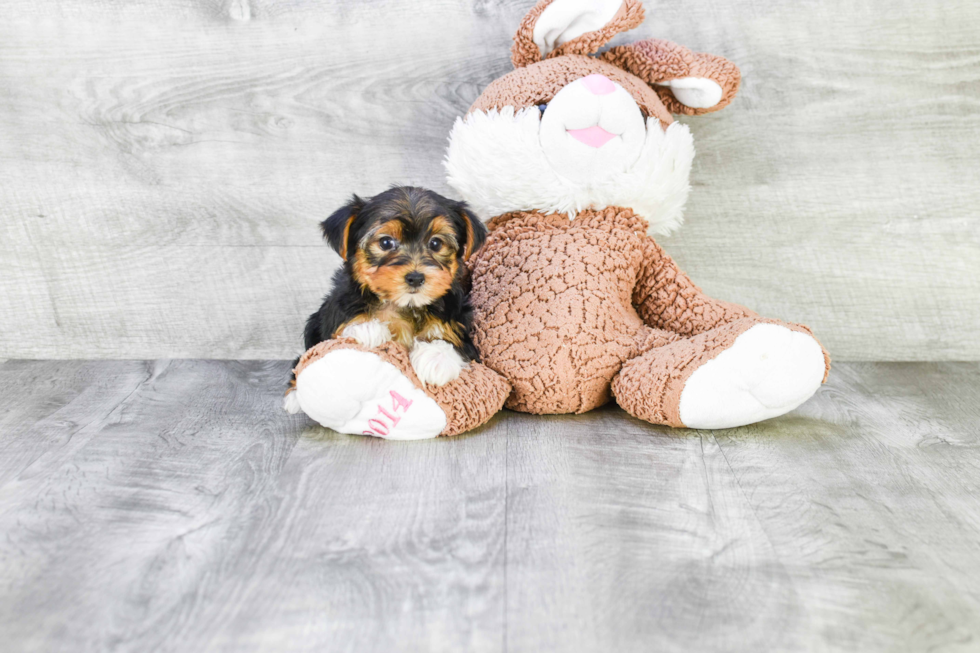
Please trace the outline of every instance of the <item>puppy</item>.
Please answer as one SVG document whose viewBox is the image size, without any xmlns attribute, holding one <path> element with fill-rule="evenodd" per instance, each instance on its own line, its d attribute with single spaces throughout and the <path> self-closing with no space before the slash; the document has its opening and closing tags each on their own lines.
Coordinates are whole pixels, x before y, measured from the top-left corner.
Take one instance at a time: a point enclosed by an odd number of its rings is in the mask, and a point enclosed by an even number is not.
<svg viewBox="0 0 980 653">
<path fill-rule="evenodd" d="M 457 378 L 469 361 L 479 361 L 478 353 L 470 337 L 471 308 L 468 301 L 468 277 L 465 261 L 483 244 L 487 233 L 484 224 L 474 216 L 465 203 L 453 201 L 431 191 L 414 187 L 394 187 L 365 201 L 354 194 L 350 202 L 321 223 L 322 235 L 344 261 L 333 277 L 333 288 L 317 311 L 309 317 L 305 330 L 306 350 L 322 341 L 338 337 L 350 337 L 367 347 L 375 347 L 391 339 L 409 348 L 411 364 L 422 383 L 441 386 Z M 289 391 L 285 403 L 287 411 L 298 412 L 299 408 L 295 395 Z"/>
</svg>

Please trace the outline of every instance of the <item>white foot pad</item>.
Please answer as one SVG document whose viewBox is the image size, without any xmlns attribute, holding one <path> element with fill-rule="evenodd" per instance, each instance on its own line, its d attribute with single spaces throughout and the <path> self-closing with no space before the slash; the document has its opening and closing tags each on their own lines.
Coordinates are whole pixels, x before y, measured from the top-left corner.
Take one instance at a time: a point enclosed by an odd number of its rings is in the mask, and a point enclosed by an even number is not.
<svg viewBox="0 0 980 653">
<path fill-rule="evenodd" d="M 689 428 L 702 429 L 733 428 L 782 415 L 796 408 L 813 395 L 821 384 L 825 371 L 825 362 L 820 345 L 809 335 L 772 324 L 758 324 L 738 336 L 732 346 L 696 370 L 689 378 L 681 394 L 679 409 L 681 421 Z"/>
<path fill-rule="evenodd" d="M 431 384 L 437 386 L 442 386 L 458 378 L 466 363 L 449 342 L 441 340 L 437 340 L 429 342 L 416 341 L 410 354 L 410 359 L 413 367 L 420 380 L 425 384 Z"/>
<path fill-rule="evenodd" d="M 446 427 L 446 415 L 439 406 L 394 366 L 372 353 L 349 349 L 341 349 L 329 353 L 305 368 L 297 379 L 295 394 L 303 411 L 314 420 L 324 426 L 342 433 L 363 434 L 395 440 L 410 440 L 436 437 Z"/>
</svg>

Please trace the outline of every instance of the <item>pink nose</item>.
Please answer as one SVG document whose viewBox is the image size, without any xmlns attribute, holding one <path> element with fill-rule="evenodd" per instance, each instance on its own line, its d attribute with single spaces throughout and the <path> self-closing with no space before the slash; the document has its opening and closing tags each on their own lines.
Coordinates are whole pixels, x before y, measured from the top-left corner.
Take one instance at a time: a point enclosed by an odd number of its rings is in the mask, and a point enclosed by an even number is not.
<svg viewBox="0 0 980 653">
<path fill-rule="evenodd" d="M 608 78 L 601 74 L 591 74 L 581 79 L 588 90 L 595 95 L 603 95 L 611 93 L 615 90 L 615 84 Z"/>
</svg>

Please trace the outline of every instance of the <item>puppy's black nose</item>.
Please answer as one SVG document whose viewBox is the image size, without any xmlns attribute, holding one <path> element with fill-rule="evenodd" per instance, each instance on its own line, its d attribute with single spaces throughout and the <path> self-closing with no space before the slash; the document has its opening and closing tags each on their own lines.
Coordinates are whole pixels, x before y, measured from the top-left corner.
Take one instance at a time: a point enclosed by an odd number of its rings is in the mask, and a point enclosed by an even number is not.
<svg viewBox="0 0 980 653">
<path fill-rule="evenodd" d="M 414 271 L 406 274 L 405 279 L 406 283 L 412 288 L 418 288 L 424 284 L 425 278 L 424 274 Z"/>
</svg>

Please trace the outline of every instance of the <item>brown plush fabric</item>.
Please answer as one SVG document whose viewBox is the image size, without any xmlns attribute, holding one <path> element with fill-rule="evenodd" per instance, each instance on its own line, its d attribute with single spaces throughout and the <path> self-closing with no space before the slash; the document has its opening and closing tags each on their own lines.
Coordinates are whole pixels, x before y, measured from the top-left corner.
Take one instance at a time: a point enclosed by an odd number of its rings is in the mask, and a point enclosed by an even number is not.
<svg viewBox="0 0 980 653">
<path fill-rule="evenodd" d="M 636 27 L 642 23 L 644 18 L 644 9 L 640 0 L 625 0 L 612 20 L 601 29 L 585 33 L 560 45 L 547 55 L 548 58 L 557 57 L 569 54 L 591 54 L 597 51 L 619 33 L 627 31 Z"/>
<path fill-rule="evenodd" d="M 463 370 L 458 379 L 442 387 L 425 386 L 420 382 L 411 365 L 408 350 L 397 342 L 387 342 L 374 349 L 366 348 L 350 338 L 340 338 L 319 343 L 305 352 L 293 370 L 297 378 L 307 366 L 331 352 L 342 349 L 354 349 L 373 353 L 399 370 L 417 387 L 421 389 L 440 406 L 446 416 L 447 423 L 440 435 L 447 436 L 457 435 L 482 425 L 501 409 L 510 391 L 510 384 L 499 375 L 479 363 L 471 363 L 469 368 Z"/>
<path fill-rule="evenodd" d="M 711 79 L 723 88 L 722 100 L 710 108 L 690 108 L 678 102 L 669 88 L 664 86 L 653 86 L 668 111 L 675 114 L 698 115 L 719 110 L 727 106 L 737 94 L 741 76 L 737 66 L 720 56 L 693 52 L 685 47 L 669 41 L 657 39 L 649 39 L 627 45 L 615 47 L 601 55 L 602 59 L 637 76 L 650 85 L 684 77 L 697 77 Z"/>
<path fill-rule="evenodd" d="M 585 211 L 571 221 L 566 215 L 519 211 L 492 219 L 488 241 L 472 261 L 474 319 L 473 338 L 487 365 L 510 379 L 514 389 L 506 404 L 512 409 L 533 413 L 581 413 L 607 402 L 616 375 L 623 369 L 615 388 L 616 397 L 635 415 L 659 423 L 680 425 L 676 406 L 683 383 L 693 370 L 722 351 L 747 327 L 759 322 L 780 323 L 760 318 L 741 306 L 712 299 L 695 286 L 646 233 L 646 223 L 627 208 L 612 207 L 598 211 Z M 635 366 L 623 367 L 635 358 Z"/>
<path fill-rule="evenodd" d="M 704 294 L 660 247 L 651 237 L 642 242 L 643 264 L 639 280 L 633 291 L 632 301 L 639 314 L 647 324 L 685 336 L 693 336 L 720 325 L 756 315 L 753 311 L 739 305 L 714 299 Z"/>
<path fill-rule="evenodd" d="M 792 330 L 812 334 L 805 326 L 757 317 L 747 317 L 718 325 L 691 338 L 681 339 L 661 348 L 651 350 L 625 363 L 612 382 L 612 390 L 618 404 L 633 416 L 655 424 L 662 424 L 674 427 L 684 427 L 679 414 L 680 396 L 688 379 L 696 370 L 732 345 L 737 337 L 753 326 L 762 323 L 780 325 Z M 826 365 L 829 370 L 829 355 L 824 351 Z"/>
<path fill-rule="evenodd" d="M 471 262 L 473 274 L 472 302 L 475 308 L 473 338 L 487 365 L 507 377 L 515 388 L 506 406 L 533 413 L 581 413 L 609 401 L 609 383 L 624 362 L 640 353 L 643 348 L 668 342 L 677 336 L 648 328 L 631 305 L 631 294 L 642 268 L 646 224 L 629 209 L 613 208 L 580 214 L 573 222 L 563 214 L 511 213 L 491 220 L 488 241 Z"/>
<path fill-rule="evenodd" d="M 613 48 L 597 57 L 585 56 L 595 53 L 618 33 L 634 28 L 643 22 L 644 12 L 641 0 L 625 0 L 614 18 L 601 29 L 586 33 L 557 47 L 542 62 L 542 53 L 533 40 L 534 27 L 541 14 L 555 0 L 540 0 L 525 16 L 514 37 L 512 56 L 515 71 L 493 82 L 471 107 L 470 111 L 509 106 L 519 108 L 547 102 L 567 83 L 593 73 L 603 74 L 624 87 L 649 116 L 656 116 L 664 126 L 673 121 L 669 114 L 699 115 L 719 110 L 727 106 L 737 94 L 741 76 L 736 65 L 720 56 L 694 52 L 683 46 L 662 39 L 649 39 Z M 706 108 L 693 108 L 679 103 L 670 88 L 656 83 L 684 77 L 699 77 L 713 80 L 722 87 L 722 98 L 716 105 Z M 593 64 L 597 59 L 610 64 L 612 68 L 597 67 Z M 540 63 L 561 62 L 559 66 L 540 68 Z M 569 55 L 579 55 L 584 61 L 569 62 Z M 649 98 L 650 94 L 657 96 L 657 102 Z M 636 76 L 645 83 L 636 83 Z"/>
<path fill-rule="evenodd" d="M 451 436 L 465 432 L 483 424 L 500 411 L 511 391 L 511 386 L 503 377 L 479 363 L 471 363 L 469 368 L 463 370 L 457 380 L 440 387 L 429 386 L 424 390 L 443 410 L 447 417 L 447 425 L 440 435 Z"/>
<path fill-rule="evenodd" d="M 558 46 L 551 52 L 547 54 L 547 58 L 557 57 L 572 54 L 590 54 L 596 52 L 617 34 L 634 28 L 642 23 L 644 18 L 644 10 L 641 0 L 625 0 L 612 20 L 600 29 L 583 34 Z M 533 30 L 542 12 L 555 0 L 541 0 L 525 16 L 514 37 L 514 43 L 511 50 L 513 64 L 515 69 L 541 61 L 542 55 L 539 47 L 533 42 Z"/>
<path fill-rule="evenodd" d="M 597 73 L 604 75 L 624 88 L 634 99 L 646 115 L 657 118 L 665 129 L 673 120 L 657 92 L 636 76 L 598 58 L 581 55 L 567 55 L 560 58 L 550 59 L 517 69 L 491 83 L 470 107 L 469 112 L 512 107 L 519 109 L 548 102 L 567 84 L 580 78 Z"/>
<path fill-rule="evenodd" d="M 540 0 L 524 17 L 514 37 L 514 41 L 511 51 L 511 58 L 515 69 L 538 62 L 543 58 L 539 47 L 533 42 L 533 34 L 534 26 L 538 18 L 547 6 L 555 0 Z"/>
</svg>

